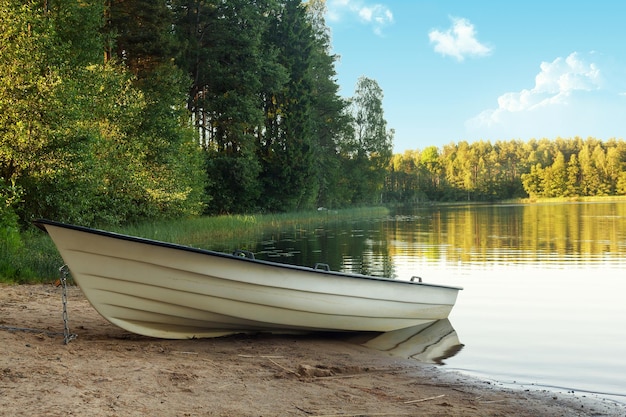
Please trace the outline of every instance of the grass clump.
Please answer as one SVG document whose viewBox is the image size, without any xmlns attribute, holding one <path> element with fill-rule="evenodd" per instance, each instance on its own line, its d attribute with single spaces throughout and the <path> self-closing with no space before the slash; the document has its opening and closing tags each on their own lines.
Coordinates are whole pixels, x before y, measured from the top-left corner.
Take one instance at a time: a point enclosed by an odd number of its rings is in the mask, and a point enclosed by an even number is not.
<svg viewBox="0 0 626 417">
<path fill-rule="evenodd" d="M 259 238 L 265 232 L 269 230 L 277 230 L 307 228 L 318 226 L 325 226 L 338 222 L 371 217 L 379 217 L 389 214 L 389 209 L 382 207 L 372 207 L 337 210 L 322 210 L 272 214 L 226 215 L 211 217 L 198 217 L 186 219 L 144 223 L 117 228 L 117 232 L 135 236 L 193 246 L 206 247 L 208 242 L 228 242 L 235 239 L 254 240 Z"/>
</svg>

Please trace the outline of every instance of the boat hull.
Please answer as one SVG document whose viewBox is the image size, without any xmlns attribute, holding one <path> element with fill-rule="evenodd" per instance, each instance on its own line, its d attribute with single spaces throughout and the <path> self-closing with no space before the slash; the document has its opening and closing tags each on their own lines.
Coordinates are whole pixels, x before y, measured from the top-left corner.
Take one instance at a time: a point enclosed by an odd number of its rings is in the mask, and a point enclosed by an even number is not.
<svg viewBox="0 0 626 417">
<path fill-rule="evenodd" d="M 34 222 L 48 232 L 70 270 L 74 279 L 94 308 L 108 321 L 128 331 L 147 336 L 173 339 L 214 337 L 237 333 L 266 332 L 280 333 L 320 331 L 390 331 L 423 324 L 448 317 L 460 288 L 333 272 L 262 261 L 44 220 Z"/>
</svg>

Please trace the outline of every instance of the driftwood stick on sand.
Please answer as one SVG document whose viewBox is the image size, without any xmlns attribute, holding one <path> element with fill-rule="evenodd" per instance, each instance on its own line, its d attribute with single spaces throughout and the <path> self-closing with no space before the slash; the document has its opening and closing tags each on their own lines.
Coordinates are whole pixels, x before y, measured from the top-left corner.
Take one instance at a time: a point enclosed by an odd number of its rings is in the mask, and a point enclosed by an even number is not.
<svg viewBox="0 0 626 417">
<path fill-rule="evenodd" d="M 415 400 L 405 401 L 404 404 L 413 404 L 422 402 L 436 399 L 440 398 L 445 397 L 445 393 L 441 395 Z"/>
<path fill-rule="evenodd" d="M 266 358 L 275 365 L 279 367 L 285 371 L 292 374 L 297 375 L 298 375 L 298 373 L 281 365 L 277 362 L 271 358 Z"/>
<path fill-rule="evenodd" d="M 239 354 L 236 356 L 244 358 L 259 358 L 268 359 L 266 358 L 277 359 L 283 358 L 286 356 L 278 355 L 253 355 Z"/>
<path fill-rule="evenodd" d="M 413 414 L 402 413 L 400 414 L 396 412 L 388 413 L 376 413 L 362 412 L 358 412 L 360 413 L 350 414 L 333 414 L 315 415 L 309 416 L 312 417 L 352 417 L 375 416 L 390 416 L 415 415 Z"/>
</svg>

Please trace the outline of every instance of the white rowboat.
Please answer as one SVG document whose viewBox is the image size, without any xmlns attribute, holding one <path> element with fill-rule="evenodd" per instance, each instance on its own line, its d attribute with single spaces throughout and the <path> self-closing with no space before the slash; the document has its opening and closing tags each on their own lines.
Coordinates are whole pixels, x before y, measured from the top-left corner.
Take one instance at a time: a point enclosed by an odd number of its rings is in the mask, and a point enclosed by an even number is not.
<svg viewBox="0 0 626 417">
<path fill-rule="evenodd" d="M 455 287 L 343 273 L 258 260 L 46 220 L 39 220 L 34 223 L 49 233 L 76 282 L 93 307 L 108 321 L 130 332 L 153 337 L 174 339 L 214 337 L 238 333 L 270 332 L 279 333 L 322 331 L 368 331 L 387 332 L 432 322 L 448 317 L 461 288 Z"/>
</svg>

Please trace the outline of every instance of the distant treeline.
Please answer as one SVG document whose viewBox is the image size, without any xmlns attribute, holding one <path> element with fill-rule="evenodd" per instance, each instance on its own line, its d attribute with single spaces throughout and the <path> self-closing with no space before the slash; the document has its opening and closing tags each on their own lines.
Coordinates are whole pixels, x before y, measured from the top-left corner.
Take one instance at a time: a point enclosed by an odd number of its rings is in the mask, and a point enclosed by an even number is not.
<svg viewBox="0 0 626 417">
<path fill-rule="evenodd" d="M 144 220 L 219 213 L 272 212 L 379 202 L 392 148 L 392 131 L 387 129 L 382 107 L 383 93 L 376 81 L 361 77 L 350 100 L 340 97 L 334 66 L 338 57 L 331 52 L 329 31 L 324 22 L 324 0 L 164 0 L 0 0 L 0 226 L 42 217 L 86 225 L 123 224 Z"/>
<path fill-rule="evenodd" d="M 384 197 L 387 202 L 450 201 L 491 201 L 518 198 L 597 196 L 626 195 L 626 143 L 623 139 L 603 141 L 593 138 L 584 139 L 577 137 L 568 139 L 558 138 L 554 140 L 543 139 L 526 141 L 516 140 L 491 142 L 487 141 L 453 143 L 440 148 L 432 146 L 422 150 L 408 151 L 393 156 L 386 181 Z"/>
</svg>

